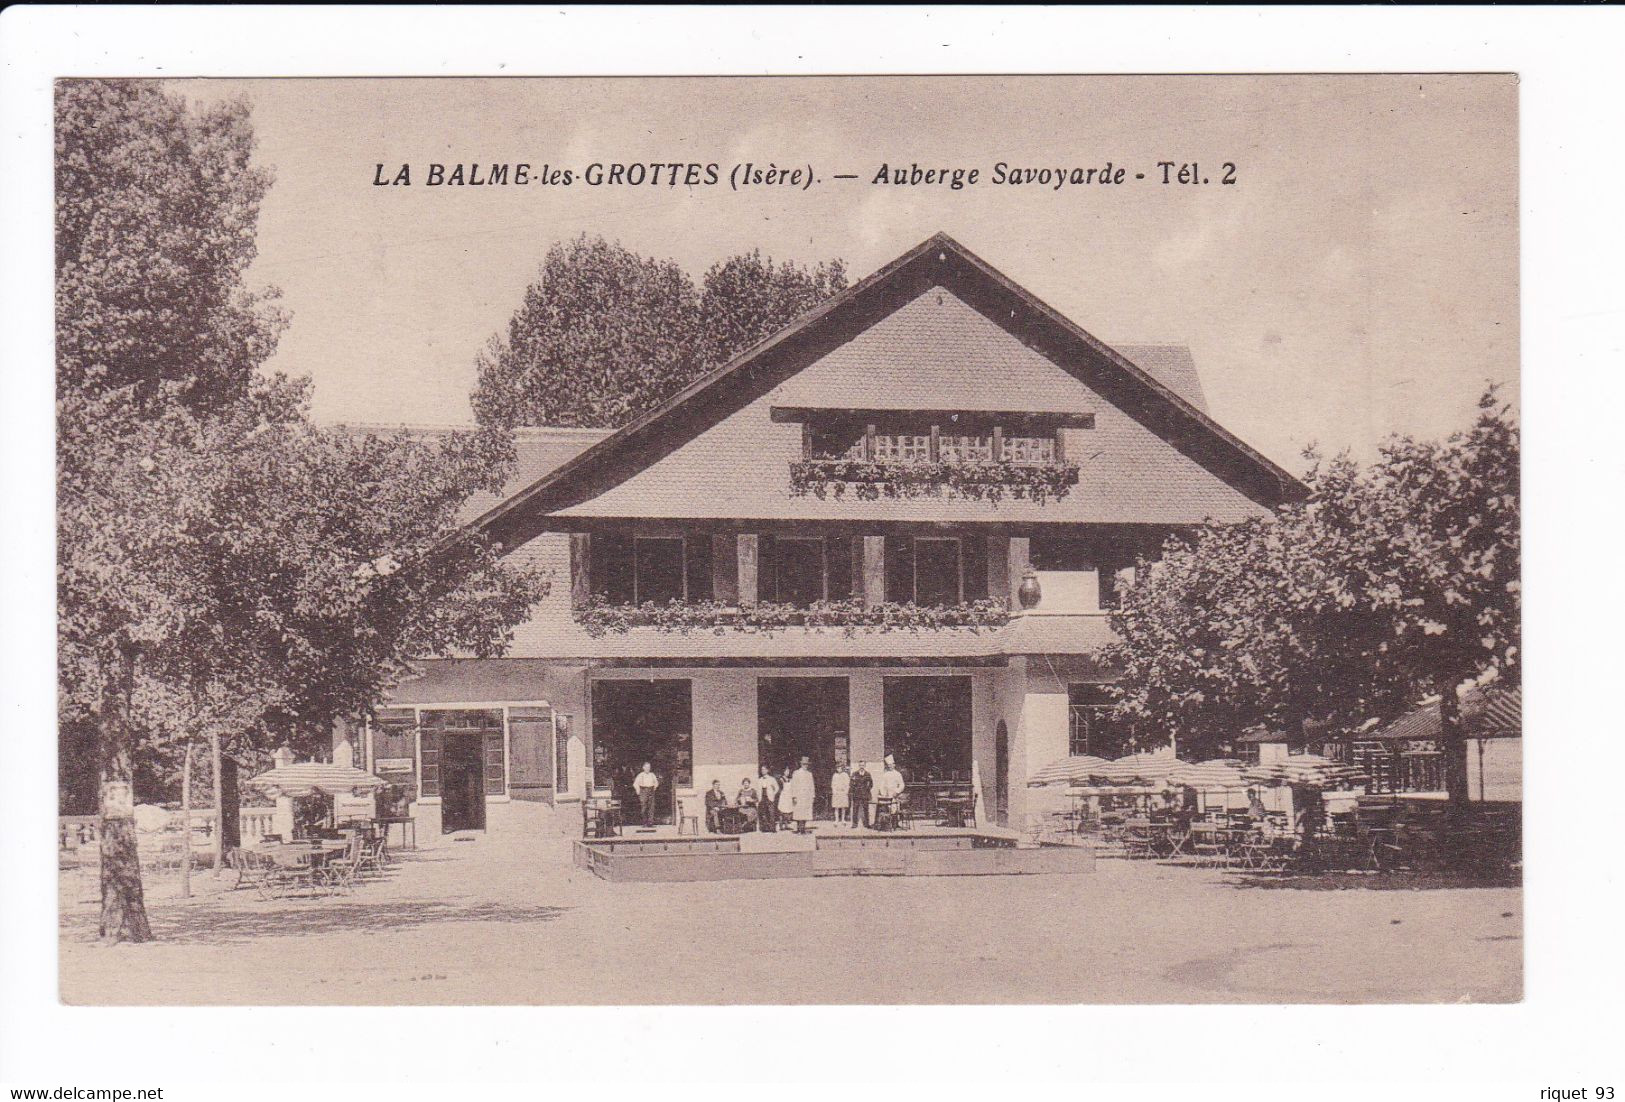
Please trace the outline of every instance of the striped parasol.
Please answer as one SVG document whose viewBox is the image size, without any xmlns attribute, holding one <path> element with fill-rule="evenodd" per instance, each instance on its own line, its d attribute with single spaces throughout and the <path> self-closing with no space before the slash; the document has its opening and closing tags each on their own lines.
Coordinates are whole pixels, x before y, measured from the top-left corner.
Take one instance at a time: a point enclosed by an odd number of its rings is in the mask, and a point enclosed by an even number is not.
<svg viewBox="0 0 1625 1102">
<path fill-rule="evenodd" d="M 1028 781 L 1029 787 L 1035 787 L 1056 784 L 1079 785 L 1087 784 L 1090 777 L 1103 776 L 1111 763 L 1105 759 L 1090 755 L 1078 755 L 1060 759 L 1039 770 Z"/>
<path fill-rule="evenodd" d="M 1323 788 L 1342 783 L 1357 784 L 1367 782 L 1370 778 L 1356 767 L 1313 754 L 1296 755 L 1251 767 L 1243 771 L 1243 778 L 1249 782 L 1279 785 L 1292 784 Z"/>
<path fill-rule="evenodd" d="M 1243 775 L 1246 763 L 1233 759 L 1215 759 L 1197 763 L 1179 762 L 1168 774 L 1167 780 L 1175 785 L 1186 786 L 1202 791 L 1232 790 L 1246 787 Z"/>
<path fill-rule="evenodd" d="M 1131 755 L 1108 763 L 1101 776 L 1115 784 L 1121 784 L 1141 782 L 1156 785 L 1166 781 L 1171 770 L 1181 764 L 1170 748 Z"/>
<path fill-rule="evenodd" d="M 322 762 L 306 762 L 278 766 L 251 779 L 247 783 L 270 794 L 294 797 L 313 795 L 365 794 L 384 786 L 387 782 L 369 773 L 349 766 Z"/>
</svg>

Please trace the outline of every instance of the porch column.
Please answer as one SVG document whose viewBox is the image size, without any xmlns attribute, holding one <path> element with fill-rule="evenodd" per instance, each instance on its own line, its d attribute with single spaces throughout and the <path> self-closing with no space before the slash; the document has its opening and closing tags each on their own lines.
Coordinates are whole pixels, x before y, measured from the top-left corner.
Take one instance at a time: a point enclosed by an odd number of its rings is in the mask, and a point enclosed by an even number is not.
<svg viewBox="0 0 1625 1102">
<path fill-rule="evenodd" d="M 758 599 L 758 536 L 753 533 L 742 533 L 737 536 L 736 550 L 737 560 L 737 599 L 740 606 L 755 605 Z"/>
</svg>

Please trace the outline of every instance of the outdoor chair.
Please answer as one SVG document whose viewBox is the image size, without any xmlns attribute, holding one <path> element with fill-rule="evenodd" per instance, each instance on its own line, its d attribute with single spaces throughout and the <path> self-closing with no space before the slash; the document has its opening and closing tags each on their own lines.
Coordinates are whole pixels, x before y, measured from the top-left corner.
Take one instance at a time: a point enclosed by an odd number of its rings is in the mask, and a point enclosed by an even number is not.
<svg viewBox="0 0 1625 1102">
<path fill-rule="evenodd" d="M 238 849 L 232 851 L 235 867 L 239 874 L 238 886 L 245 884 L 253 888 L 261 900 L 272 900 L 281 898 L 298 881 L 292 872 L 281 867 L 268 857 Z"/>
<path fill-rule="evenodd" d="M 320 868 L 315 877 L 332 892 L 340 892 L 353 893 L 358 872 L 364 860 L 364 848 L 358 838 L 353 840 L 349 850 Z"/>
<path fill-rule="evenodd" d="M 387 843 L 384 834 L 376 832 L 362 842 L 357 872 L 366 871 L 382 875 L 388 862 Z"/>
</svg>

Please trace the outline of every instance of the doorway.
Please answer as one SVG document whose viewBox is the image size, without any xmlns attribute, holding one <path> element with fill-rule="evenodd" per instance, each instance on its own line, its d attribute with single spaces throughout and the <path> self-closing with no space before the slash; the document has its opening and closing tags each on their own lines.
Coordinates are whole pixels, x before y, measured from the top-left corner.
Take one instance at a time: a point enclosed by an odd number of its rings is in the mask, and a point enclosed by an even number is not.
<svg viewBox="0 0 1625 1102">
<path fill-rule="evenodd" d="M 445 736 L 442 753 L 442 833 L 469 830 L 486 830 L 486 816 L 483 740 L 478 735 L 453 734 Z"/>
<path fill-rule="evenodd" d="M 630 822 L 641 822 L 633 781 L 647 761 L 660 781 L 652 809 L 655 823 L 676 823 L 676 790 L 692 786 L 692 691 L 689 679 L 657 680 L 601 680 L 592 684 L 592 752 L 594 788 L 610 790 Z"/>
<path fill-rule="evenodd" d="M 884 744 L 886 753 L 894 755 L 901 771 L 908 783 L 941 782 L 969 783 L 972 754 L 972 682 L 969 676 L 907 676 L 884 678 Z"/>
<path fill-rule="evenodd" d="M 849 764 L 849 679 L 838 677 L 763 677 L 758 679 L 758 765 L 766 765 L 777 775 L 785 768 L 795 769 L 802 756 L 808 757 L 816 785 L 815 812 L 828 806 L 830 779 L 838 764 Z"/>
</svg>

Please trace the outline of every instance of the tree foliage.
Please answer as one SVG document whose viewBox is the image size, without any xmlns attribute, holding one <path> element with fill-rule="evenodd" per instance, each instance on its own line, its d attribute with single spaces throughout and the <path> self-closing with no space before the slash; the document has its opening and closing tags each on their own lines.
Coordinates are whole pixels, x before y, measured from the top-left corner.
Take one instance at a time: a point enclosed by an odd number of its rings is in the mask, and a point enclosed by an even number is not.
<svg viewBox="0 0 1625 1102">
<path fill-rule="evenodd" d="M 511 435 L 498 427 L 432 439 L 348 432 L 309 421 L 307 383 L 260 372 L 283 321 L 268 306 L 275 292 L 251 292 L 241 284 L 268 175 L 249 166 L 252 136 L 243 104 L 199 111 L 148 82 L 68 82 L 59 91 L 58 412 L 59 693 L 64 728 L 95 731 L 103 790 L 103 936 L 139 940 L 149 936 L 128 808 L 106 794 L 132 782 L 136 755 L 216 733 L 241 754 L 289 742 L 308 752 L 322 748 L 335 717 L 360 713 L 408 672 L 412 659 L 443 653 L 497 654 L 546 587 L 546 580 L 458 526 L 458 511 L 473 492 L 498 490 L 512 461 Z"/>
<path fill-rule="evenodd" d="M 1364 468 L 1345 454 L 1326 462 L 1311 454 L 1307 501 L 1282 507 L 1272 518 L 1203 527 L 1191 537 L 1171 540 L 1158 563 L 1142 564 L 1116 612 L 1119 709 L 1152 741 L 1174 737 L 1183 747 L 1214 747 L 1258 723 L 1294 732 L 1310 719 L 1347 730 L 1371 718 L 1390 719 L 1432 693 L 1446 700 L 1447 783 L 1456 799 L 1465 795 L 1464 749 L 1454 704 L 1459 684 L 1491 673 L 1516 678 L 1520 645 L 1519 432 L 1511 412 L 1490 390 L 1472 427 L 1435 443 L 1397 436 L 1382 444 L 1377 460 Z"/>
<path fill-rule="evenodd" d="M 845 268 L 838 260 L 808 269 L 749 253 L 718 263 L 707 272 L 699 288 L 676 263 L 642 257 L 613 242 L 584 236 L 550 249 L 507 328 L 477 358 L 478 381 L 472 397 L 476 418 L 483 424 L 511 426 L 526 424 L 616 427 L 657 406 L 710 369 L 725 362 L 846 286 Z"/>
<path fill-rule="evenodd" d="M 55 153 L 56 195 L 57 382 L 61 392 L 88 393 L 138 385 L 150 401 L 161 381 L 177 384 L 165 398 L 206 410 L 243 399 L 256 369 L 269 356 L 284 325 L 273 288 L 250 292 L 241 277 L 256 255 L 255 224 L 272 174 L 250 164 L 254 141 L 245 102 L 233 101 L 199 111 L 152 81 L 63 80 L 57 85 Z"/>
</svg>

